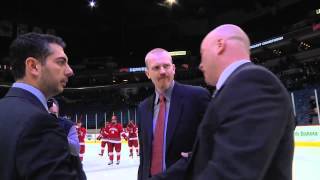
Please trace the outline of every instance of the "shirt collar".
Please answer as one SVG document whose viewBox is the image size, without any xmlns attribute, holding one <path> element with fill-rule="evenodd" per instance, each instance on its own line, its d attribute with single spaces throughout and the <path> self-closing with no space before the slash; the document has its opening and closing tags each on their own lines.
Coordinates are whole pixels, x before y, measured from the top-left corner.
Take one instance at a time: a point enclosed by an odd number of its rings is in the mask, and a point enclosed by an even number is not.
<svg viewBox="0 0 320 180">
<path fill-rule="evenodd" d="M 47 104 L 47 100 L 43 93 L 38 89 L 28 84 L 20 82 L 17 82 L 13 83 L 12 87 L 19 88 L 23 89 L 31 93 L 35 96 L 36 96 L 38 100 L 42 103 L 46 110 L 48 110 Z"/>
<path fill-rule="evenodd" d="M 173 80 L 169 87 L 164 93 L 164 95 L 167 103 L 168 101 L 169 103 L 171 96 L 174 85 L 174 82 Z M 159 101 L 158 102 L 160 94 L 156 89 L 155 91 L 156 95 L 155 102 L 154 101 L 155 105 L 157 105 Z"/>
<path fill-rule="evenodd" d="M 243 64 L 250 62 L 249 60 L 240 60 L 238 61 L 237 61 L 231 64 L 224 69 L 220 76 L 216 85 L 216 91 L 219 90 L 228 78 L 237 68 Z"/>
</svg>

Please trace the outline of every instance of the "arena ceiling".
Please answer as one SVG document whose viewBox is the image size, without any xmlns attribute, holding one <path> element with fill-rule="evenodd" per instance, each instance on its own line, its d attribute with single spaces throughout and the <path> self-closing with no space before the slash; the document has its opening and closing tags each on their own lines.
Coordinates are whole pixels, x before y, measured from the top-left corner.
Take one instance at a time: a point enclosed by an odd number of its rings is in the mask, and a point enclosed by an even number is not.
<svg viewBox="0 0 320 180">
<path fill-rule="evenodd" d="M 163 0 L 121 0 L 117 1 L 105 0 L 96 0 L 96 7 L 91 9 L 88 5 L 88 0 L 11 0 L 0 4 L 0 21 L 6 21 L 13 25 L 11 37 L 1 37 L 1 49 L 6 49 L 10 41 L 15 37 L 17 32 L 34 31 L 53 31 L 58 35 L 64 38 L 67 43 L 68 51 L 72 64 L 79 64 L 85 59 L 104 59 L 101 61 L 115 61 L 118 67 L 143 65 L 143 59 L 146 52 L 155 47 L 161 47 L 171 50 L 188 50 L 197 56 L 200 42 L 204 35 L 217 25 L 224 23 L 231 23 L 238 24 L 248 31 L 253 41 L 259 41 L 285 32 L 290 24 L 296 23 L 308 15 L 311 10 L 317 9 L 315 1 L 289 0 L 249 0 L 239 1 L 225 0 L 221 1 L 209 0 L 179 0 L 178 4 L 168 7 Z M 5 51 L 0 55 L 5 56 Z"/>
<path fill-rule="evenodd" d="M 315 0 L 247 0 L 239 1 L 225 0 L 221 1 L 209 0 L 181 0 L 175 5 L 168 7 L 163 0 L 124 0 L 120 1 L 102 0 L 96 0 L 96 7 L 91 9 L 88 5 L 88 0 L 11 0 L 0 4 L 0 64 L 8 64 L 7 54 L 9 44 L 17 34 L 33 31 L 44 32 L 53 32 L 63 38 L 67 44 L 67 53 L 76 75 L 70 80 L 65 94 L 77 92 L 83 87 L 87 87 L 85 94 L 90 90 L 95 96 L 99 90 L 104 95 L 105 91 L 117 87 L 130 90 L 130 83 L 134 83 L 134 87 L 143 87 L 150 86 L 150 82 L 146 78 L 144 73 L 124 73 L 118 71 L 125 67 L 139 67 L 144 66 L 144 57 L 147 51 L 156 47 L 160 47 L 170 50 L 184 50 L 188 51 L 188 57 L 174 59 L 179 71 L 176 78 L 180 81 L 189 81 L 189 83 L 200 84 L 202 76 L 197 69 L 199 61 L 199 45 L 205 34 L 218 25 L 225 23 L 231 23 L 239 25 L 248 33 L 253 43 L 262 42 L 267 39 L 284 35 L 285 40 L 279 44 L 260 47 L 252 50 L 252 60 L 271 69 L 290 87 L 291 83 L 300 84 L 295 81 L 291 82 L 292 77 L 298 76 L 298 80 L 305 76 L 311 78 L 310 68 L 317 67 L 314 60 L 320 55 L 320 36 L 318 32 L 312 32 L 312 24 L 319 22 L 319 16 L 314 16 L 315 10 L 320 8 L 320 3 Z M 1 72 L 0 84 L 10 85 L 14 80 L 5 72 Z M 310 53 L 300 47 L 302 41 L 313 47 L 307 49 L 312 51 L 313 56 L 306 62 L 304 57 Z M 184 69 L 183 63 L 189 64 L 189 69 Z M 317 78 L 319 74 L 316 70 L 316 76 L 311 77 Z M 297 69 L 303 65 L 304 69 Z M 283 54 L 277 54 L 279 50 Z M 127 83 L 123 84 L 125 79 Z"/>
</svg>

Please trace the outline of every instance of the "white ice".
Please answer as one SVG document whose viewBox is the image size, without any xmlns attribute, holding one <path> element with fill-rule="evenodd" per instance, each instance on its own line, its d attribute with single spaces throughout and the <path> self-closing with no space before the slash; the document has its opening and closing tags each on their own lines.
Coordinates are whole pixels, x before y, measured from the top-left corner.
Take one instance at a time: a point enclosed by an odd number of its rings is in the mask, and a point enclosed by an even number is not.
<svg viewBox="0 0 320 180">
<path fill-rule="evenodd" d="M 294 157 L 293 176 L 293 180 L 319 180 L 320 178 L 320 147 L 297 147 L 295 148 Z"/>
<path fill-rule="evenodd" d="M 116 156 L 114 157 L 114 161 L 113 165 L 106 165 L 109 161 L 107 154 L 107 147 L 103 157 L 99 156 L 100 150 L 100 144 L 86 144 L 86 151 L 84 156 L 83 165 L 88 180 L 137 180 L 137 173 L 139 162 L 139 156 L 138 158 L 134 149 L 134 154 L 133 158 L 129 157 L 129 149 L 127 144 L 122 144 L 122 148 L 121 155 L 120 164 L 118 165 L 115 164 L 116 160 Z"/>
<path fill-rule="evenodd" d="M 100 144 L 87 144 L 83 164 L 88 180 L 137 180 L 137 172 L 139 163 L 139 159 L 134 150 L 134 157 L 132 158 L 129 157 L 129 150 L 127 144 L 122 144 L 121 158 L 120 165 L 112 164 L 114 165 L 107 165 L 108 161 L 107 157 L 107 153 L 105 152 L 103 157 L 99 157 L 100 149 Z M 320 180 L 320 147 L 296 147 L 295 150 L 294 160 L 293 167 L 293 180 Z"/>
</svg>

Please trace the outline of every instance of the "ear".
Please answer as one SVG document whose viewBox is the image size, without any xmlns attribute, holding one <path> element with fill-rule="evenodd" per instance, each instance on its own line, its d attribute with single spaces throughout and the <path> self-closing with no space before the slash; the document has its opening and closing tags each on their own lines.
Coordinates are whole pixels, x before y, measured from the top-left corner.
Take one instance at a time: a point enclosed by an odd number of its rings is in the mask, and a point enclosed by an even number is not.
<svg viewBox="0 0 320 180">
<path fill-rule="evenodd" d="M 175 64 L 172 64 L 173 72 L 175 75 L 175 71 L 176 67 L 175 69 Z"/>
<path fill-rule="evenodd" d="M 216 50 L 217 54 L 222 54 L 224 52 L 225 48 L 225 40 L 223 39 L 218 39 L 217 42 L 216 46 Z"/>
<path fill-rule="evenodd" d="M 149 73 L 148 68 L 146 68 L 145 73 L 148 78 L 149 80 L 150 78 L 150 77 Z"/>
<path fill-rule="evenodd" d="M 40 66 L 41 66 L 39 61 L 36 59 L 32 57 L 28 57 L 25 62 L 26 70 L 26 75 L 27 73 L 35 76 L 37 76 L 40 72 Z"/>
</svg>

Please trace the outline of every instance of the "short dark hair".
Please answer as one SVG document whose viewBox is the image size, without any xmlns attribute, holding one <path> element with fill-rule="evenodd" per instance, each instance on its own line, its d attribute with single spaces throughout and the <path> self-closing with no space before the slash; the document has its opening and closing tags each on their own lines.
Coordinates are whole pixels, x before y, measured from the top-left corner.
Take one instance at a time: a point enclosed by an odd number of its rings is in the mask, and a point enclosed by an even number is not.
<svg viewBox="0 0 320 180">
<path fill-rule="evenodd" d="M 54 98 L 49 98 L 47 101 L 47 105 L 49 110 L 53 105 L 53 102 L 59 109 L 59 104 L 57 100 Z"/>
<path fill-rule="evenodd" d="M 57 44 L 63 48 L 65 48 L 66 45 L 62 38 L 52 35 L 46 34 L 32 33 L 27 33 L 19 36 L 11 43 L 9 51 L 10 59 L 12 63 L 13 67 L 13 75 L 16 80 L 19 79 L 23 78 L 25 75 L 25 61 L 28 57 L 32 57 L 37 59 L 43 64 L 44 64 L 47 57 L 52 53 L 49 44 Z"/>
</svg>

